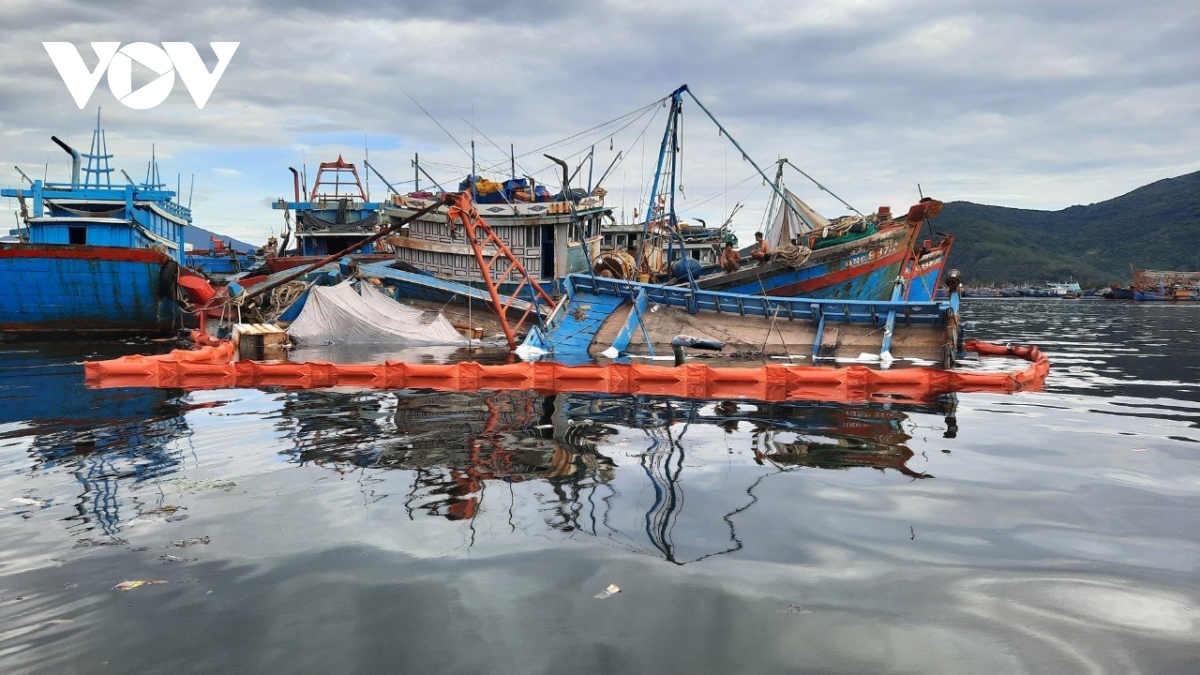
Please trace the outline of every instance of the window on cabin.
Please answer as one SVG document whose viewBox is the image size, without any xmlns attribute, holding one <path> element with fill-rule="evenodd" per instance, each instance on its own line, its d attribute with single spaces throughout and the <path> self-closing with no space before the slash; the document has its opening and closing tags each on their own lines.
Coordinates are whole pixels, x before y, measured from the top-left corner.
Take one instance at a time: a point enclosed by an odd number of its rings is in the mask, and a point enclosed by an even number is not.
<svg viewBox="0 0 1200 675">
<path fill-rule="evenodd" d="M 74 245 L 83 245 L 87 244 L 86 230 L 86 226 L 68 226 L 68 243 Z"/>
</svg>

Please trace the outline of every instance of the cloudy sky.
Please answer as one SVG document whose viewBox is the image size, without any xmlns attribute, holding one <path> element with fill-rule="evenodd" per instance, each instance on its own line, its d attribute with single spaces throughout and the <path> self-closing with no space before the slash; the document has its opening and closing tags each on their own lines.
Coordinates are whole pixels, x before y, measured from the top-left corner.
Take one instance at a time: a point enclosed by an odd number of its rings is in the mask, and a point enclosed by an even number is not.
<svg viewBox="0 0 1200 675">
<path fill-rule="evenodd" d="M 765 169 L 783 156 L 861 212 L 887 204 L 900 211 L 923 195 L 1047 211 L 1108 200 L 1151 182 L 1200 170 L 1200 5 L 1182 0 L 1001 0 L 967 3 L 944 0 L 719 0 L 597 0 L 586 2 L 443 0 L 332 2 L 309 0 L 208 1 L 182 11 L 163 1 L 2 0 L 0 21 L 0 186 L 17 186 L 16 164 L 33 177 L 65 178 L 70 158 L 49 140 L 53 134 L 84 150 L 100 106 L 114 165 L 141 180 L 153 145 L 163 176 L 182 183 L 186 204 L 192 176 L 195 224 L 258 244 L 281 227 L 282 217 L 269 203 L 293 192 L 288 166 L 309 166 L 342 156 L 361 165 L 364 154 L 401 192 L 411 189 L 413 155 L 443 185 L 452 186 L 469 171 L 471 142 L 484 175 L 504 179 L 514 148 L 517 174 L 529 174 L 557 189 L 562 179 L 543 151 L 579 164 L 590 147 L 593 182 L 622 153 L 604 182 L 611 203 L 628 216 L 646 197 L 667 112 L 658 102 L 684 82 L 755 162 Z M 209 41 L 241 43 L 204 108 L 199 110 L 178 76 L 168 99 L 149 111 L 125 108 L 102 78 L 84 109 L 78 109 L 41 42 L 71 42 L 91 69 L 98 63 L 89 42 L 191 42 L 210 69 L 217 63 Z M 720 220 L 742 202 L 734 223 L 740 234 L 758 229 L 768 194 L 752 168 L 689 97 L 684 104 L 680 215 Z M 789 168 L 784 181 L 828 217 L 847 213 L 840 203 Z M 14 202 L 2 200 L 0 219 L 12 228 Z M 382 180 L 370 175 L 372 197 L 384 197 Z M 153 78 L 134 67 L 134 89 Z"/>
</svg>

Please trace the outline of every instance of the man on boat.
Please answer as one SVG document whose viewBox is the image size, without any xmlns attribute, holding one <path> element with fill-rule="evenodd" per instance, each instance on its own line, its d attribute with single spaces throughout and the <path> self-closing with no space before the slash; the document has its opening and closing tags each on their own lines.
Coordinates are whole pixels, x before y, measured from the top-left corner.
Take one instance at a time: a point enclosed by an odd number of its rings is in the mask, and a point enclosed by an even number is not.
<svg viewBox="0 0 1200 675">
<path fill-rule="evenodd" d="M 769 261 L 771 252 L 769 243 L 765 240 L 762 231 L 754 233 L 756 244 L 751 253 L 752 257 L 760 262 L 765 262 Z"/>
<path fill-rule="evenodd" d="M 721 265 L 723 270 L 727 273 L 731 273 L 737 270 L 740 264 L 741 259 L 731 240 L 727 240 L 725 243 L 724 251 L 721 257 Z"/>
</svg>

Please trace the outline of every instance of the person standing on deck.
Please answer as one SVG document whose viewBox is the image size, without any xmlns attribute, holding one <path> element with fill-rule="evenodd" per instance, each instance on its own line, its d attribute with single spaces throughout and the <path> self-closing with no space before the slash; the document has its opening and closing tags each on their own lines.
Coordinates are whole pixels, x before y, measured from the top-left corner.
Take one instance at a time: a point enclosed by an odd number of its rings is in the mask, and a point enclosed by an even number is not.
<svg viewBox="0 0 1200 675">
<path fill-rule="evenodd" d="M 722 268 L 727 274 L 737 270 L 741 261 L 740 255 L 734 247 L 733 242 L 726 240 L 724 251 L 721 257 L 721 264 Z"/>
<path fill-rule="evenodd" d="M 755 235 L 756 244 L 750 255 L 760 262 L 765 262 L 769 261 L 771 252 L 769 243 L 765 240 L 762 232 L 756 232 Z"/>
</svg>

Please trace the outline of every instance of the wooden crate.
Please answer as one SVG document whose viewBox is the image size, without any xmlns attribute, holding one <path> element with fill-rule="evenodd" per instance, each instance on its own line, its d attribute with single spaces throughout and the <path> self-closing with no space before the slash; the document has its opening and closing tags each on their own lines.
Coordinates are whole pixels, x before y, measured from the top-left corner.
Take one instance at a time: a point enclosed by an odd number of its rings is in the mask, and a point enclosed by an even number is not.
<svg viewBox="0 0 1200 675">
<path fill-rule="evenodd" d="M 290 345 L 289 337 L 284 330 L 272 324 L 235 324 L 232 329 L 232 338 L 236 346 L 239 359 L 262 360 L 286 359 L 287 349 Z"/>
</svg>

